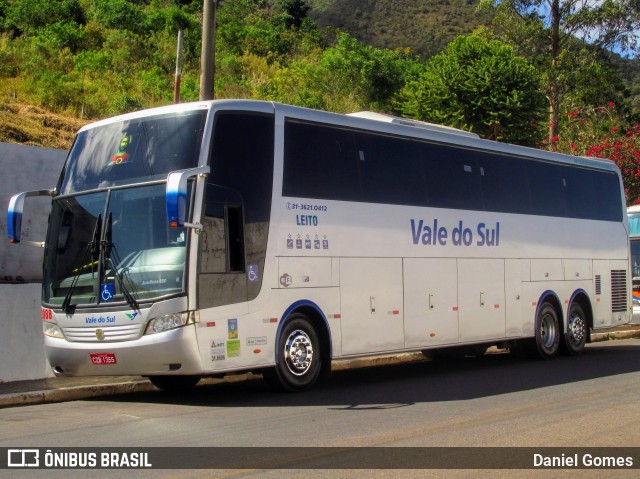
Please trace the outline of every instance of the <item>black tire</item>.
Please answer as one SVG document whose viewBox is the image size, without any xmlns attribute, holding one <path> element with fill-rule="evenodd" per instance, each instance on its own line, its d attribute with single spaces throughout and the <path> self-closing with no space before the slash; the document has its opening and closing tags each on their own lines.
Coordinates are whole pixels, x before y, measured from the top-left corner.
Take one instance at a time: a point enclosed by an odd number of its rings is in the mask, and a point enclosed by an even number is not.
<svg viewBox="0 0 640 479">
<path fill-rule="evenodd" d="M 155 387 L 164 391 L 171 392 L 184 392 L 193 389 L 202 378 L 199 376 L 149 376 L 148 378 Z"/>
<path fill-rule="evenodd" d="M 574 302 L 569 309 L 567 327 L 562 339 L 560 352 L 563 354 L 573 356 L 581 354 L 583 352 L 589 332 L 589 329 L 586 316 L 581 306 Z"/>
<path fill-rule="evenodd" d="M 539 359 L 550 359 L 557 355 L 560 346 L 561 332 L 557 311 L 551 303 L 545 302 L 540 306 L 535 323 L 535 338 L 525 339 L 522 345 L 527 356 Z"/>
<path fill-rule="evenodd" d="M 310 388 L 317 380 L 322 369 L 322 361 L 319 337 L 315 327 L 305 315 L 298 313 L 294 313 L 287 319 L 283 328 L 277 345 L 276 364 L 275 368 L 263 372 L 263 376 L 269 385 L 288 392 L 298 392 Z"/>
</svg>

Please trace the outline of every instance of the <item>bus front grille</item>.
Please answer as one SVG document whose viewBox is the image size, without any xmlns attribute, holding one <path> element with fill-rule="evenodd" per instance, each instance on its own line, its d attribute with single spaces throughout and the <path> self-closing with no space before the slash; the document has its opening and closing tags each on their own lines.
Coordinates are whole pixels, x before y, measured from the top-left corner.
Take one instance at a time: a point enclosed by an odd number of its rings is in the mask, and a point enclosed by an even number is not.
<svg viewBox="0 0 640 479">
<path fill-rule="evenodd" d="M 128 341 L 137 339 L 141 337 L 143 325 L 135 324 L 136 325 L 116 326 L 92 327 L 74 327 L 64 328 L 63 332 L 66 339 L 71 342 L 105 342 Z"/>
</svg>

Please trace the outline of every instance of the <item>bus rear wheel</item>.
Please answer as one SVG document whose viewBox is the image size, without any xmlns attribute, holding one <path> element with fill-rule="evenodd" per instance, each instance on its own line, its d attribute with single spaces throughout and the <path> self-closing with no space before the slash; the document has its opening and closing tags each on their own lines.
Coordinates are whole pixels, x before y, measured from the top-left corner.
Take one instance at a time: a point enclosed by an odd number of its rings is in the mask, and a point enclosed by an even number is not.
<svg viewBox="0 0 640 479">
<path fill-rule="evenodd" d="M 567 329 L 563 337 L 563 341 L 561 344 L 561 353 L 568 355 L 578 355 L 583 352 L 589 330 L 586 318 L 582 308 L 578 303 L 573 303 L 569 311 Z"/>
<path fill-rule="evenodd" d="M 317 380 L 322 368 L 319 336 L 314 326 L 304 314 L 294 313 L 287 320 L 283 328 L 277 346 L 277 355 L 275 368 L 266 371 L 262 374 L 267 382 L 278 389 L 290 392 L 297 392 L 310 388 Z"/>
<path fill-rule="evenodd" d="M 554 306 L 550 302 L 545 302 L 540 306 L 535 323 L 535 337 L 530 339 L 524 340 L 523 346 L 526 353 L 529 357 L 543 359 L 549 359 L 555 356 L 558 352 L 560 344 L 560 326 L 557 312 Z"/>
</svg>

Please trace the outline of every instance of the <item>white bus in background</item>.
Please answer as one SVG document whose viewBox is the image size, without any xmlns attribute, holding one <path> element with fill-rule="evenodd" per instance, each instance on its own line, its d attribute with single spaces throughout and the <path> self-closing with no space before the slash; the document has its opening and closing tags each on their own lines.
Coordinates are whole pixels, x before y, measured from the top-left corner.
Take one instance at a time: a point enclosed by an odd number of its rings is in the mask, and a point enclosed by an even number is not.
<svg viewBox="0 0 640 479">
<path fill-rule="evenodd" d="M 630 246 L 632 275 L 633 307 L 633 318 L 632 322 L 635 324 L 640 324 L 640 204 L 627 208 L 628 217 Z"/>
<path fill-rule="evenodd" d="M 56 375 L 143 375 L 165 390 L 190 386 L 204 376 L 259 370 L 271 382 L 291 391 L 306 389 L 331 369 L 331 360 L 466 346 L 477 350 L 495 344 L 521 347 L 532 356 L 551 359 L 558 353 L 580 354 L 592 331 L 615 326 L 631 320 L 628 229 L 621 174 L 613 162 L 567 156 L 483 140 L 462 131 L 373 114 L 341 115 L 266 102 L 222 100 L 146 110 L 94 123 L 79 130 L 57 185 L 52 190 L 18 194 L 11 199 L 8 219 L 10 240 L 19 243 L 24 197 L 49 194 L 53 201 L 45 247 L 42 317 L 47 357 Z"/>
</svg>

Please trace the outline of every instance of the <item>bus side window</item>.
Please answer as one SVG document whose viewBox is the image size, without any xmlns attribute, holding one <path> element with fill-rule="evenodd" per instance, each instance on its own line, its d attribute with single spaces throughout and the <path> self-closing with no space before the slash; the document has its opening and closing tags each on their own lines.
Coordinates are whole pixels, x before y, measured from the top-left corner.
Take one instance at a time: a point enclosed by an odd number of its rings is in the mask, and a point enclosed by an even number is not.
<svg viewBox="0 0 640 479">
<path fill-rule="evenodd" d="M 228 271 L 233 272 L 240 272 L 244 271 L 244 240 L 243 225 L 242 208 L 238 206 L 226 206 L 226 221 L 225 229 L 228 239 Z"/>
<path fill-rule="evenodd" d="M 247 300 L 248 282 L 245 274 L 244 209 L 240 195 L 232 189 L 210 184 L 207 187 L 206 201 L 202 218 L 203 229 L 200 235 L 200 273 L 198 283 L 198 303 L 200 308 L 212 307 L 238 303 Z M 230 274 L 235 278 L 230 280 Z"/>
<path fill-rule="evenodd" d="M 203 229 L 201 241 L 201 273 L 209 273 L 244 272 L 245 266 L 243 212 L 241 196 L 235 191 L 229 188 L 225 188 L 210 184 L 207 188 L 205 211 L 203 218 Z"/>
<path fill-rule="evenodd" d="M 226 272 L 227 260 L 224 207 L 219 204 L 207 204 L 203 221 L 203 230 L 201 236 L 201 265 L 200 269 L 202 273 L 222 273 Z"/>
</svg>

